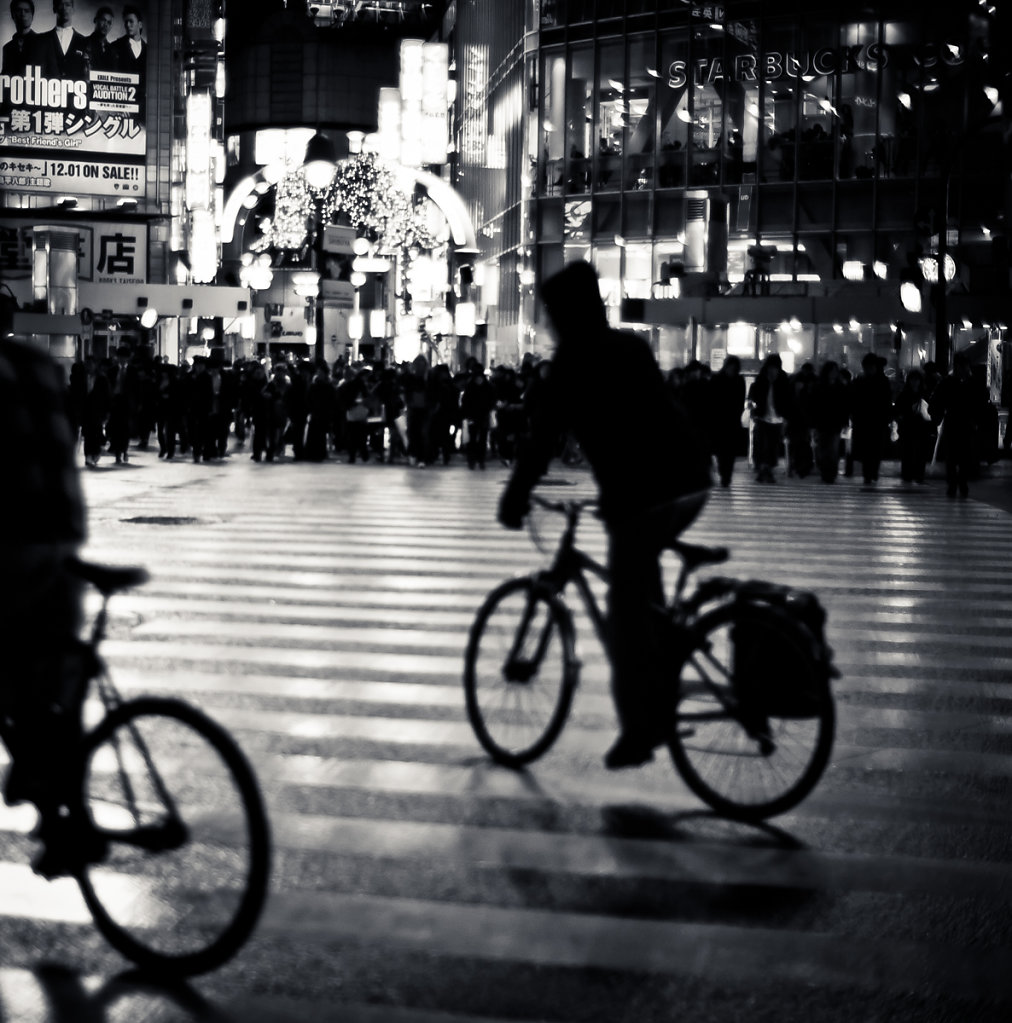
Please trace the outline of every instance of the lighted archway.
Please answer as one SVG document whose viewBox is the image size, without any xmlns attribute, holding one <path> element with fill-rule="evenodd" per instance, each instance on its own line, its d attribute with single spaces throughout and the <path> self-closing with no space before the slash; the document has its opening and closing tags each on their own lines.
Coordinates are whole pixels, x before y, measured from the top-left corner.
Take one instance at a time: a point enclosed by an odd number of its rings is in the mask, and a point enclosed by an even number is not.
<svg viewBox="0 0 1012 1023">
<path fill-rule="evenodd" d="M 425 190 L 430 199 L 441 211 L 449 227 L 454 249 L 466 251 L 477 251 L 476 234 L 465 204 L 457 191 L 435 174 L 421 169 L 405 168 L 406 174 Z M 231 244 L 235 237 L 235 229 L 246 198 L 258 193 L 258 186 L 265 182 L 272 185 L 276 183 L 267 178 L 263 168 L 241 180 L 231 192 L 223 210 L 221 230 L 221 240 L 223 244 Z"/>
</svg>

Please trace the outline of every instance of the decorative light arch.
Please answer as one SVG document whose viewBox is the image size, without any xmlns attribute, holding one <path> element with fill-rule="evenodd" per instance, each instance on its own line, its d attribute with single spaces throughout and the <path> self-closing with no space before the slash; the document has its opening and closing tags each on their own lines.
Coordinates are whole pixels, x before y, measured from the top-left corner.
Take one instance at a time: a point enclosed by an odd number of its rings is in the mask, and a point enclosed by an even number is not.
<svg viewBox="0 0 1012 1023">
<path fill-rule="evenodd" d="M 418 168 L 404 168 L 405 173 L 424 189 L 434 204 L 440 209 L 448 224 L 455 249 L 466 251 L 477 251 L 476 235 L 467 208 L 458 192 L 435 174 Z M 235 229 L 245 200 L 251 195 L 256 194 L 261 183 L 275 184 L 264 174 L 264 168 L 241 180 L 231 192 L 224 206 L 221 228 L 221 240 L 223 244 L 231 244 L 235 237 Z"/>
</svg>

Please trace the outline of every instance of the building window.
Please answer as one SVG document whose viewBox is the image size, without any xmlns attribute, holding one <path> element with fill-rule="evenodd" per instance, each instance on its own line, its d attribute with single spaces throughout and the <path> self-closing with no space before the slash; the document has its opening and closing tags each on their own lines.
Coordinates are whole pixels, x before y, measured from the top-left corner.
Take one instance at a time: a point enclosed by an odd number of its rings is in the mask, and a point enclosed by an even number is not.
<svg viewBox="0 0 1012 1023">
<path fill-rule="evenodd" d="M 589 191 L 590 180 L 591 156 L 594 150 L 593 129 L 593 49 L 589 44 L 571 48 L 569 63 L 569 72 L 566 79 L 564 148 L 566 160 L 565 191 L 569 194 Z"/>
</svg>

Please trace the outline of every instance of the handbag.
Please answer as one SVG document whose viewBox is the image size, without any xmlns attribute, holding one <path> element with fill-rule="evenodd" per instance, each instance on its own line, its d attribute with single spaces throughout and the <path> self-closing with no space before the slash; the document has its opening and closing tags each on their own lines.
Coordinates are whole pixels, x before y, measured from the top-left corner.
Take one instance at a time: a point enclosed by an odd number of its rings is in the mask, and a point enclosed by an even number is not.
<svg viewBox="0 0 1012 1023">
<path fill-rule="evenodd" d="M 347 421 L 356 423 L 360 422 L 364 422 L 368 419 L 369 413 L 366 404 L 362 399 L 358 399 L 354 405 L 349 408 L 346 414 Z"/>
</svg>

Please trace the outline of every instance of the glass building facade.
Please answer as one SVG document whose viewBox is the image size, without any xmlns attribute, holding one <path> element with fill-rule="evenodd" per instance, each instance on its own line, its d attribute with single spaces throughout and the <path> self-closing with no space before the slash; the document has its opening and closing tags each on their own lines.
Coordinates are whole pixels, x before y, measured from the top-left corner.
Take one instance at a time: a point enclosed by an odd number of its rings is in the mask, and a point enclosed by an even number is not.
<svg viewBox="0 0 1012 1023">
<path fill-rule="evenodd" d="M 994 7 L 959 1 L 940 10 L 911 2 L 856 6 L 810 2 L 659 3 L 646 0 L 530 0 L 519 25 L 481 5 L 458 3 L 456 30 L 462 93 L 457 186 L 468 196 L 482 239 L 489 332 L 502 359 L 546 346 L 533 285 L 574 258 L 589 259 L 597 268 L 613 320 L 648 331 L 663 366 L 732 352 L 753 361 L 776 349 L 792 363 L 830 358 L 855 368 L 866 350 L 888 350 L 898 369 L 935 356 L 940 313 L 956 349 L 977 340 L 1000 342 L 1008 274 L 1005 237 L 1009 174 L 1001 104 L 1005 56 Z M 933 258 L 955 271 L 942 302 L 925 277 Z M 914 283 L 923 304 L 919 313 L 899 302 L 900 283 Z M 778 312 L 776 299 L 799 299 L 792 329 Z"/>
</svg>

